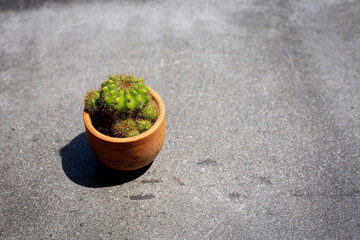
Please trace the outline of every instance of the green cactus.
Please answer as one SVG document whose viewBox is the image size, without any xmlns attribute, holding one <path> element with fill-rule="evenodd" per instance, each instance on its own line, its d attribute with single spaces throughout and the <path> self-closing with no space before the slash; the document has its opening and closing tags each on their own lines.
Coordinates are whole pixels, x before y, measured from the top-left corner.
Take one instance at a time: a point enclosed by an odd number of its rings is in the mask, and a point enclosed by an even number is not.
<svg viewBox="0 0 360 240">
<path fill-rule="evenodd" d="M 157 105 L 155 101 L 150 101 L 140 112 L 140 117 L 146 120 L 153 122 L 156 120 L 159 114 L 158 106 Z"/>
<path fill-rule="evenodd" d="M 130 119 L 123 119 L 125 120 L 120 120 L 115 123 L 112 127 L 113 134 L 118 137 L 130 137 L 135 136 L 139 134 L 139 130 L 138 130 L 134 120 Z"/>
<path fill-rule="evenodd" d="M 121 75 L 116 78 L 112 75 L 108 81 L 102 83 L 101 87 L 101 96 L 105 103 L 106 110 L 110 112 L 118 114 L 125 113 L 133 113 L 138 111 L 146 105 L 149 100 L 148 94 L 150 89 L 144 85 L 141 78 L 137 79 L 132 76 L 127 76 Z"/>
<path fill-rule="evenodd" d="M 85 100 L 85 109 L 92 114 L 98 110 L 99 104 L 99 99 L 100 95 L 99 91 L 95 90 L 92 90 L 87 93 L 84 100 Z"/>
<path fill-rule="evenodd" d="M 141 132 L 145 132 L 147 130 L 151 128 L 152 124 L 150 121 L 144 120 L 139 120 L 137 124 L 138 130 Z"/>
<path fill-rule="evenodd" d="M 105 81 L 101 85 L 100 90 L 93 90 L 87 93 L 85 97 L 85 110 L 91 114 L 91 116 L 97 119 L 103 119 L 106 123 L 111 125 L 111 131 L 103 131 L 104 126 L 95 126 L 97 129 L 105 134 L 117 137 L 130 137 L 135 136 L 151 128 L 151 127 L 158 117 L 159 111 L 157 104 L 152 98 L 149 93 L 149 89 L 143 82 L 141 78 L 137 79 L 130 75 L 121 75 L 116 76 L 112 75 Z M 100 123 L 103 121 L 95 121 Z"/>
</svg>

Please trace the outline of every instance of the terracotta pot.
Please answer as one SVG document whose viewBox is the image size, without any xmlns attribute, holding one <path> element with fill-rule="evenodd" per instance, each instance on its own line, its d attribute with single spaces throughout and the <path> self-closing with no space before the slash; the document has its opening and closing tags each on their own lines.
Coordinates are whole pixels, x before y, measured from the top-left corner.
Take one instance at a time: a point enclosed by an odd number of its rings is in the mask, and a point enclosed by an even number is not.
<svg viewBox="0 0 360 240">
<path fill-rule="evenodd" d="M 93 125 L 89 114 L 84 111 L 83 116 L 88 140 L 93 151 L 97 158 L 104 164 L 109 167 L 114 169 L 127 171 L 141 168 L 147 165 L 153 161 L 159 153 L 163 145 L 166 129 L 165 106 L 159 94 L 150 88 L 150 93 L 158 104 L 160 112 L 159 117 L 151 128 L 138 136 L 126 138 L 118 138 L 106 136 L 95 129 Z"/>
</svg>

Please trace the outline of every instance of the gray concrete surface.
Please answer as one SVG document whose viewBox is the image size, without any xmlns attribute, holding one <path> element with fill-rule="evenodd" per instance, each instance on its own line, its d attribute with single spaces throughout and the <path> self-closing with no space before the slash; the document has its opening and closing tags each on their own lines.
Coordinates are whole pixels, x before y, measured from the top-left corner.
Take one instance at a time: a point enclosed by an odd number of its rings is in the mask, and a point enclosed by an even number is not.
<svg viewBox="0 0 360 240">
<path fill-rule="evenodd" d="M 249 1 L 32 1 L 0 1 L 0 200 L 0 239 L 360 239 L 360 1 Z M 90 150 L 84 131 L 82 115 L 84 93 L 99 84 L 108 74 L 120 72 L 135 73 L 161 94 L 166 105 L 167 133 L 163 149 L 152 165 L 133 173 L 114 172 L 100 165 Z"/>
</svg>

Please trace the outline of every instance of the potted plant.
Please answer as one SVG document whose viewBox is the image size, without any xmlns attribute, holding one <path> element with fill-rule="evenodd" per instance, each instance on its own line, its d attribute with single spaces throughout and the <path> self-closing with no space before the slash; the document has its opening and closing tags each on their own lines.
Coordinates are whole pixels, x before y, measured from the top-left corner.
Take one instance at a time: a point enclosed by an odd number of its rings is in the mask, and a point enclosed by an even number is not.
<svg viewBox="0 0 360 240">
<path fill-rule="evenodd" d="M 122 75 L 112 76 L 101 84 L 101 88 L 89 91 L 84 98 L 85 106 L 83 116 L 88 140 L 93 151 L 96 156 L 103 164 L 114 169 L 127 171 L 141 168 L 152 162 L 161 150 L 164 141 L 166 128 L 165 109 L 164 103 L 158 93 L 144 84 L 141 78 L 135 78 L 130 75 Z"/>
</svg>

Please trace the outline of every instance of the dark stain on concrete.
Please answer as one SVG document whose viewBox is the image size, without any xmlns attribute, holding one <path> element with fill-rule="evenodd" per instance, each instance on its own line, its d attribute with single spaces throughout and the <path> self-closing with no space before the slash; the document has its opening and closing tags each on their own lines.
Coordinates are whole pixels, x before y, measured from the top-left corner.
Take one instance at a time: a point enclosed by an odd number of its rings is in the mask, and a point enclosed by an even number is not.
<svg viewBox="0 0 360 240">
<path fill-rule="evenodd" d="M 305 194 L 303 193 L 293 193 L 292 196 L 295 197 L 304 197 Z"/>
<path fill-rule="evenodd" d="M 233 192 L 229 194 L 229 197 L 233 199 L 235 198 L 239 198 L 240 197 L 240 193 L 237 192 Z"/>
<path fill-rule="evenodd" d="M 60 5 L 61 4 L 68 4 L 72 2 L 81 2 L 81 0 L 26 0 L 28 1 L 20 0 L 4 0 L 0 1 L 0 11 L 7 11 L 11 10 L 20 11 L 31 9 L 36 9 L 41 7 L 45 5 L 54 4 Z"/>
<path fill-rule="evenodd" d="M 139 194 L 140 195 L 132 195 L 130 196 L 130 200 L 149 200 L 154 198 L 156 197 L 152 194 L 147 194 L 143 195 Z"/>
<path fill-rule="evenodd" d="M 208 159 L 204 159 L 206 160 L 201 161 L 195 164 L 200 165 L 206 165 L 204 166 L 216 165 L 218 164 L 216 160 Z"/>
<path fill-rule="evenodd" d="M 148 180 L 143 180 L 139 181 L 143 184 L 146 184 L 151 183 L 149 184 L 158 183 L 164 182 L 160 179 L 150 179 Z"/>
<path fill-rule="evenodd" d="M 356 196 L 360 196 L 360 190 L 354 190 L 348 193 L 343 194 L 346 196 L 352 196 L 350 197 Z"/>
</svg>

